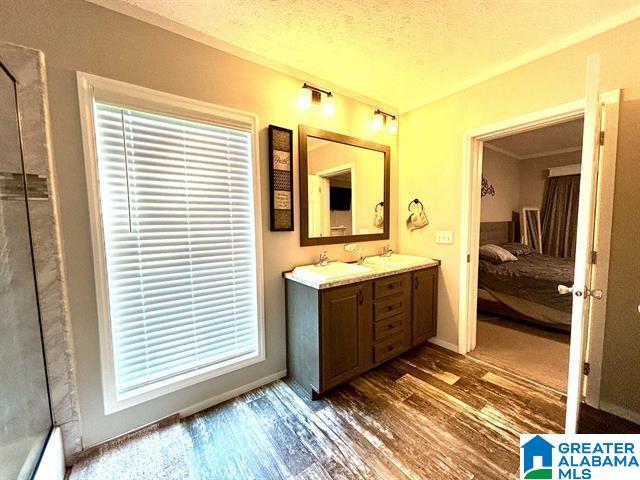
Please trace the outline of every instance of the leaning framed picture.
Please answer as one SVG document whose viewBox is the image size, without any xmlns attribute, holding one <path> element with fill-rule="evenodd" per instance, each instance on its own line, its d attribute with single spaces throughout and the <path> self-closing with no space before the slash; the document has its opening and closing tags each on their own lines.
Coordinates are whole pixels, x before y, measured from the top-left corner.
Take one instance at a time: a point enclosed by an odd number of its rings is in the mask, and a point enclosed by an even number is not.
<svg viewBox="0 0 640 480">
<path fill-rule="evenodd" d="M 269 125 L 268 129 L 269 141 L 269 155 L 270 161 L 269 165 L 270 187 L 270 231 L 294 231 L 293 192 L 293 131 L 285 128 Z"/>
</svg>

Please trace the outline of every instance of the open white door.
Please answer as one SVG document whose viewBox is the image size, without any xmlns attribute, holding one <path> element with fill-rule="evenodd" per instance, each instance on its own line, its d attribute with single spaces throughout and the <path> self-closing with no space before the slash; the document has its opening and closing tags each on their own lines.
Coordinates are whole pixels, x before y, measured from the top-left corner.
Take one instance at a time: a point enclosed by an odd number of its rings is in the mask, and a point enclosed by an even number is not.
<svg viewBox="0 0 640 480">
<path fill-rule="evenodd" d="M 309 223 L 308 227 L 309 237 L 321 237 L 323 232 L 322 223 L 322 204 L 320 196 L 320 190 L 319 179 L 317 175 L 308 175 L 308 218 Z"/>
<path fill-rule="evenodd" d="M 591 261 L 593 248 L 596 190 L 598 185 L 597 178 L 599 163 L 599 156 L 601 105 L 599 99 L 599 56 L 588 57 L 585 103 L 580 192 L 574 279 L 574 286 L 559 286 L 559 292 L 573 295 L 570 352 L 565 433 L 576 433 L 580 406 L 583 396 L 584 364 L 587 327 L 590 303 L 597 294 L 597 286 L 591 285 Z"/>
</svg>

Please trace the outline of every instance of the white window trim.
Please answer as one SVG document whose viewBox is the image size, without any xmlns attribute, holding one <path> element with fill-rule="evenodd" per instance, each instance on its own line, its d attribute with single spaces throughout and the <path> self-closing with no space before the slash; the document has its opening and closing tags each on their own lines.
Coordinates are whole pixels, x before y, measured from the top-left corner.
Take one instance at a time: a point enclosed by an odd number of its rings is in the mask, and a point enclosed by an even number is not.
<svg viewBox="0 0 640 480">
<path fill-rule="evenodd" d="M 77 81 L 90 218 L 99 327 L 101 373 L 105 416 L 198 383 L 247 367 L 265 360 L 264 291 L 260 178 L 258 135 L 260 118 L 255 114 L 195 100 L 77 71 Z M 249 358 L 223 366 L 217 365 L 202 369 L 196 372 L 187 372 L 166 381 L 157 383 L 127 395 L 117 396 L 114 365 L 113 342 L 111 330 L 107 268 L 99 185 L 98 163 L 93 105 L 96 100 L 129 106 L 134 108 L 203 121 L 226 119 L 250 123 L 252 138 L 252 166 L 254 202 L 258 321 L 258 354 Z"/>
</svg>

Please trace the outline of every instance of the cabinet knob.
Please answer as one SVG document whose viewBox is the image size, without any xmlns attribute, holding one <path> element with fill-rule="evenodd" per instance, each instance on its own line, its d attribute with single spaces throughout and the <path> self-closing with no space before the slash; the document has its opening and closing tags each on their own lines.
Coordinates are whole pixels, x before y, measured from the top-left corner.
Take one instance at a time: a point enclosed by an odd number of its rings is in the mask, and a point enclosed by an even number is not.
<svg viewBox="0 0 640 480">
<path fill-rule="evenodd" d="M 362 290 L 359 290 L 358 295 L 358 301 L 360 305 L 362 305 L 364 300 L 363 295 L 363 294 Z"/>
<path fill-rule="evenodd" d="M 419 287 L 419 280 L 417 276 L 415 277 L 414 278 L 414 288 L 417 290 Z"/>
</svg>

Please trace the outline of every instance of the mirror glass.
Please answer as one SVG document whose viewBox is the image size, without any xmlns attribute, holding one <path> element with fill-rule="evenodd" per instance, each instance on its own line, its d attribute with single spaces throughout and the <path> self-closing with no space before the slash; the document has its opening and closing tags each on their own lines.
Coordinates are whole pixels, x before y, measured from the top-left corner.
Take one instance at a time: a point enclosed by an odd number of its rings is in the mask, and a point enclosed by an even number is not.
<svg viewBox="0 0 640 480">
<path fill-rule="evenodd" d="M 539 253 L 542 253 L 541 223 L 540 216 L 540 209 L 532 207 L 523 207 L 521 213 L 522 237 L 522 243 L 528 245 Z"/>
<path fill-rule="evenodd" d="M 383 233 L 384 223 L 385 165 L 385 153 L 383 152 L 309 136 L 307 140 L 307 184 L 308 198 L 307 213 L 309 238 L 336 237 L 377 234 Z"/>
</svg>

